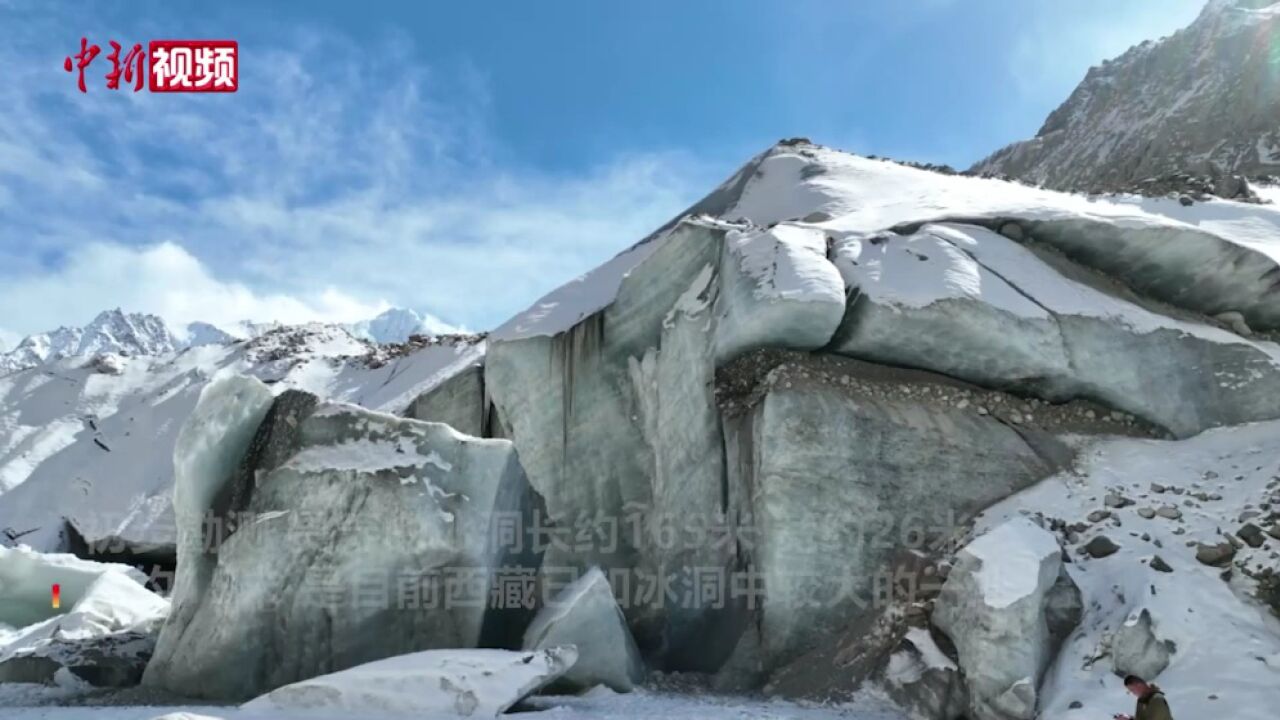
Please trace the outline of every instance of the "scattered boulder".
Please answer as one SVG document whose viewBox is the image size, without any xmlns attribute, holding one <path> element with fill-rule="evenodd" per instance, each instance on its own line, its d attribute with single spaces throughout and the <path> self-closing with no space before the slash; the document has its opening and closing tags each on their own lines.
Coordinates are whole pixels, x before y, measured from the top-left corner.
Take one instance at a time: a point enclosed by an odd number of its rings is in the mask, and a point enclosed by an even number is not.
<svg viewBox="0 0 1280 720">
<path fill-rule="evenodd" d="M 1237 536 L 1247 544 L 1250 548 L 1259 548 L 1266 542 L 1266 536 L 1260 527 L 1252 523 L 1246 524 L 1237 531 Z"/>
<path fill-rule="evenodd" d="M 1233 559 L 1237 549 L 1229 542 L 1210 544 L 1197 543 L 1196 559 L 1203 564 L 1216 567 L 1223 567 L 1229 565 Z"/>
<path fill-rule="evenodd" d="M 1167 505 L 1168 506 L 1163 506 L 1156 510 L 1156 514 L 1165 519 L 1176 520 L 1182 518 L 1182 511 L 1175 506 Z"/>
<path fill-rule="evenodd" d="M 1063 644 L 1072 631 L 1079 625 L 1083 617 L 1083 599 L 1080 589 L 1071 578 L 1064 563 L 1057 579 L 1046 597 L 1044 610 L 1052 647 L 1054 651 Z"/>
<path fill-rule="evenodd" d="M 1036 713 L 1039 683 L 1055 649 L 1046 611 L 1055 585 L 1060 582 L 1063 563 L 1062 553 L 1053 535 L 1025 518 L 1008 521 L 973 541 L 960 552 L 936 602 L 933 621 L 956 646 L 960 665 L 968 679 L 971 711 L 977 720 L 1030 720 Z"/>
<path fill-rule="evenodd" d="M 1092 523 L 1098 523 L 1110 518 L 1112 516 L 1111 512 L 1104 510 L 1095 510 L 1087 516 L 1088 521 Z"/>
<path fill-rule="evenodd" d="M 1015 222 L 1006 222 L 999 227 L 999 233 L 1014 241 L 1020 241 L 1024 239 L 1025 234 L 1021 225 Z"/>
<path fill-rule="evenodd" d="M 1258 583 L 1256 593 L 1257 598 L 1265 605 L 1270 608 L 1271 612 L 1280 619 L 1280 572 L 1273 571 L 1265 574 L 1258 578 Z"/>
<path fill-rule="evenodd" d="M 1143 678 L 1149 681 L 1157 677 L 1167 666 L 1176 648 L 1173 642 L 1158 639 L 1153 626 L 1152 615 L 1144 608 L 1130 615 L 1122 626 L 1114 635 L 1112 641 L 1113 671 L 1121 677 L 1132 674 Z"/>
<path fill-rule="evenodd" d="M 602 684 L 617 692 L 630 692 L 644 676 L 643 662 L 607 579 L 599 568 L 593 568 L 569 585 L 540 611 L 525 633 L 524 650 L 537 650 L 571 645 L 577 648 L 579 661 L 555 682 L 555 687 L 583 691 Z"/>
<path fill-rule="evenodd" d="M 96 374 L 115 375 L 119 375 L 123 373 L 125 360 L 119 355 L 112 353 L 102 353 L 94 356 L 84 367 L 91 372 Z"/>
<path fill-rule="evenodd" d="M 1153 519 L 1156 515 L 1156 511 L 1149 507 L 1140 508 L 1136 511 L 1139 516 L 1145 519 Z"/>
<path fill-rule="evenodd" d="M 1105 535 L 1097 535 L 1084 546 L 1084 551 L 1091 557 L 1097 559 L 1107 557 L 1117 552 L 1121 547 Z"/>
<path fill-rule="evenodd" d="M 497 718 L 512 706 L 562 675 L 574 665 L 578 653 L 571 646 L 531 652 L 496 650 L 434 650 L 392 657 L 284 686 L 244 704 L 242 708 L 250 714 L 306 713 L 346 717 L 362 717 L 375 707 L 381 713 L 403 717 L 452 716 L 479 718 Z"/>
<path fill-rule="evenodd" d="M 1135 504 L 1132 500 L 1116 493 L 1109 493 L 1104 498 L 1104 503 L 1107 507 L 1114 508 L 1123 508 Z"/>
<path fill-rule="evenodd" d="M 1244 337 L 1252 337 L 1253 333 L 1242 313 L 1233 311 L 1216 314 L 1214 318 L 1228 327 L 1238 334 Z"/>
<path fill-rule="evenodd" d="M 1156 555 L 1152 559 L 1149 564 L 1151 568 L 1159 572 L 1168 573 L 1173 572 L 1173 568 L 1166 563 L 1160 556 Z"/>
</svg>

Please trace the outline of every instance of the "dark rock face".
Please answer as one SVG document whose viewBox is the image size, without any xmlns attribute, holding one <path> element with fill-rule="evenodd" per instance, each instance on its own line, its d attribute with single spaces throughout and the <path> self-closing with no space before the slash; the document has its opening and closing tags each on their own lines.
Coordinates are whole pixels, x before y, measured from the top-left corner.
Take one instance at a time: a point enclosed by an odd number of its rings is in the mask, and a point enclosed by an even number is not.
<svg viewBox="0 0 1280 720">
<path fill-rule="evenodd" d="M 312 414 L 319 403 L 318 398 L 312 394 L 296 390 L 287 390 L 275 399 L 255 435 L 247 453 L 241 461 L 234 475 L 218 492 L 208 510 L 205 524 L 203 528 L 203 546 L 209 554 L 216 554 L 221 543 L 236 530 L 251 504 L 260 473 L 267 473 L 282 465 L 301 445 L 301 424 Z"/>
<path fill-rule="evenodd" d="M 1097 192 L 1140 191 L 1150 195 L 1176 193 L 1192 198 L 1211 194 L 1229 198 L 1248 198 L 1252 195 L 1242 177 L 1273 174 L 1280 168 L 1280 133 L 1274 119 L 1280 115 L 1280 87 L 1272 80 L 1271 50 L 1280 39 L 1280 25 L 1273 16 L 1252 11 L 1261 4 L 1255 0 L 1212 0 L 1194 24 L 1158 42 L 1144 42 L 1115 59 L 1093 68 L 1067 101 L 1050 115 L 1034 139 L 1010 145 L 975 165 L 970 172 L 1006 175 L 1058 189 Z"/>
</svg>

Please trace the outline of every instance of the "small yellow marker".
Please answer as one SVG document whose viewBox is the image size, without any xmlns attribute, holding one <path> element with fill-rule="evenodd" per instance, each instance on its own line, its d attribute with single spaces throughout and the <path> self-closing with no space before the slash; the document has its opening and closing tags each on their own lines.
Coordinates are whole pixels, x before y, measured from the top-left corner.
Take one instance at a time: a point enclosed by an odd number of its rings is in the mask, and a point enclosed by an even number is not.
<svg viewBox="0 0 1280 720">
<path fill-rule="evenodd" d="M 52 609 L 60 609 L 60 584 L 53 584 L 51 589 L 52 601 Z"/>
</svg>

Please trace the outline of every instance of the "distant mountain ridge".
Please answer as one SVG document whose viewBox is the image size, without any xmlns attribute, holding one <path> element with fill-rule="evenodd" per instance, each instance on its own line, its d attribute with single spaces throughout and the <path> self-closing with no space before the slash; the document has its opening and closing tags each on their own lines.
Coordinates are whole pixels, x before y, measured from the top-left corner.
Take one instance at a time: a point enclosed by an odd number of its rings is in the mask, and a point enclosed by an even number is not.
<svg viewBox="0 0 1280 720">
<path fill-rule="evenodd" d="M 444 322 L 433 316 L 420 314 L 412 309 L 400 308 L 391 308 L 371 319 L 350 324 L 345 327 L 356 337 L 380 344 L 399 343 L 404 342 L 414 335 L 439 335 L 456 333 L 459 329 Z"/>
<path fill-rule="evenodd" d="M 0 372 L 9 372 L 42 364 L 47 361 L 64 357 L 110 353 L 125 355 L 153 355 L 176 351 L 184 346 L 158 316 L 139 313 L 126 313 L 118 308 L 100 313 L 87 325 L 81 328 L 71 327 L 60 327 L 52 331 L 26 337 L 11 351 L 0 356 Z"/>
<path fill-rule="evenodd" d="M 60 327 L 51 331 L 28 336 L 9 352 L 0 351 L 0 374 L 31 368 L 61 358 L 110 354 L 129 356 L 159 356 L 192 347 L 227 344 L 254 338 L 284 325 L 277 322 L 264 323 L 244 321 L 226 327 L 204 322 L 189 323 L 180 337 L 160 316 L 146 313 L 127 313 L 118 308 L 101 312 L 85 327 Z M 420 314 L 412 309 L 390 308 L 372 319 L 346 324 L 332 324 L 357 339 L 377 344 L 403 343 L 414 335 L 434 335 L 454 333 L 457 329 L 432 316 Z"/>
<path fill-rule="evenodd" d="M 1272 0 L 1210 0 L 1193 24 L 1161 40 L 1142 42 L 1117 58 L 1092 68 L 1068 99 L 1049 116 L 1035 138 L 1009 145 L 976 164 L 970 172 L 1004 175 L 1059 190 L 1094 192 L 1139 192 L 1173 175 L 1209 178 L 1212 193 L 1224 197 L 1246 197 L 1250 193 L 1242 178 L 1280 174 L 1280 72 L 1276 71 L 1275 48 L 1280 47 L 1280 4 Z"/>
</svg>

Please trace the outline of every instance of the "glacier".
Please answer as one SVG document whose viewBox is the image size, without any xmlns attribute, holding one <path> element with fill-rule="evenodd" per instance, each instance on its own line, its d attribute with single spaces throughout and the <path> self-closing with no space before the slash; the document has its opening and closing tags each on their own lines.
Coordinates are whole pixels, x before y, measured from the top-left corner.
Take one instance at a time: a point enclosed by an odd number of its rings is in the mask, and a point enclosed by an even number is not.
<svg viewBox="0 0 1280 720">
<path fill-rule="evenodd" d="M 599 268 L 553 292 L 488 335 L 374 348 L 340 327 L 278 328 L 250 341 L 194 348 L 167 362 L 126 357 L 115 375 L 57 360 L 72 389 L 30 372 L 0 378 L 15 399 L 101 387 L 105 412 L 89 427 L 40 403 L 15 412 L 0 526 L 45 515 L 69 468 L 109 457 L 93 440 L 147 456 L 118 416 L 125 400 L 146 404 L 163 375 L 173 422 L 151 453 L 176 452 L 177 477 L 160 473 L 142 483 L 138 520 L 85 535 L 174 545 L 179 563 L 172 607 L 143 686 L 234 701 L 393 655 L 433 650 L 520 647 L 540 606 L 499 613 L 485 606 L 401 612 L 384 601 L 362 604 L 348 583 L 365 571 L 390 579 L 409 569 L 516 568 L 545 590 L 557 573 L 595 576 L 602 625 L 630 640 L 655 677 L 692 674 L 719 688 L 825 700 L 882 692 L 918 718 L 1009 720 L 1089 702 L 1082 687 L 1118 688 L 1109 654 L 1128 617 L 1146 609 L 1158 639 L 1177 646 L 1162 674 L 1202 691 L 1189 674 L 1228 660 L 1148 589 L 1153 549 L 1176 571 L 1159 580 L 1167 597 L 1210 582 L 1197 613 L 1219 606 L 1228 618 L 1212 626 L 1262 657 L 1232 668 L 1260 687 L 1274 670 L 1276 627 L 1256 606 L 1276 527 L 1278 379 L 1280 212 L 1266 205 L 1070 195 L 1000 180 L 946 175 L 789 139 L 765 151 L 690 210 Z M 1189 494 L 1158 504 L 1139 485 L 1143 465 L 1190 452 L 1215 478 L 1177 481 L 1187 493 L 1225 498 L 1233 515 L 1209 511 Z M 542 521 L 572 542 L 550 543 L 540 555 L 492 544 L 496 515 Z M 1224 583 L 1186 542 L 1229 545 L 1238 561 Z M 70 520 L 80 528 L 114 502 L 81 486 Z M 998 659 L 979 629 L 1012 628 L 1025 642 Z M 1235 548 L 1235 516 L 1250 512 L 1260 548 Z M 901 597 L 895 579 L 946 578 L 940 587 Z M 1029 549 L 1031 556 L 990 552 L 983 535 Z M 61 527 L 55 522 L 25 537 L 56 547 Z M 1267 691 L 1249 688 L 1247 718 L 1257 717 Z M 1116 551 L 1095 557 L 1089 544 L 1103 534 Z M 666 585 L 645 599 L 636 584 L 655 577 Z M 231 532 L 210 539 L 200 522 L 212 519 Z M 576 682 L 627 686 L 612 673 Z M 604 543 L 599 531 L 611 521 L 625 530 Z M 719 578 L 722 593 L 706 593 L 706 578 Z M 1177 702 L 1209 710 L 1184 692 Z"/>
</svg>

